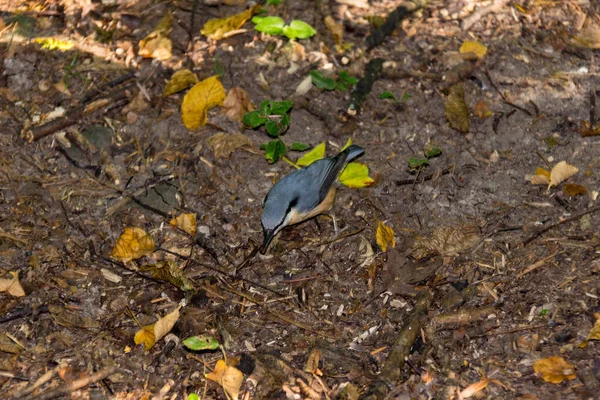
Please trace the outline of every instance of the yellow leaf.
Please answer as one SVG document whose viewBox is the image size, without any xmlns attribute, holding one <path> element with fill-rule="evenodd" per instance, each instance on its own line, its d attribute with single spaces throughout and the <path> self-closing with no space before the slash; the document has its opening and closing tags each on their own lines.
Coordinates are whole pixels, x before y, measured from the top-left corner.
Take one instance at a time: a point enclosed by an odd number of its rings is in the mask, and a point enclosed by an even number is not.
<svg viewBox="0 0 600 400">
<path fill-rule="evenodd" d="M 218 360 L 213 371 L 205 375 L 205 377 L 221 385 L 226 393 L 233 399 L 237 399 L 239 395 L 240 389 L 243 382 L 243 373 L 236 368 L 228 365 L 224 360 Z"/>
<path fill-rule="evenodd" d="M 166 85 L 163 92 L 163 97 L 165 97 L 178 92 L 186 89 L 192 85 L 198 82 L 198 79 L 194 73 L 187 69 L 176 71 Z"/>
<path fill-rule="evenodd" d="M 138 345 L 143 343 L 146 351 L 150 350 L 156 342 L 154 331 L 154 325 L 149 325 L 144 327 L 135 334 L 134 339 L 135 344 Z"/>
<path fill-rule="evenodd" d="M 563 188 L 563 193 L 567 196 L 571 196 L 569 197 L 580 195 L 584 195 L 587 193 L 587 189 L 583 186 L 582 185 L 566 183 Z"/>
<path fill-rule="evenodd" d="M 19 281 L 18 276 L 18 272 L 10 272 L 12 279 L 0 279 L 0 293 L 5 292 L 13 296 L 18 297 L 22 297 L 26 295 Z"/>
<path fill-rule="evenodd" d="M 376 240 L 378 245 L 382 250 L 382 251 L 386 252 L 388 247 L 394 247 L 395 245 L 394 230 L 390 227 L 389 227 L 379 220 L 376 233 Z"/>
<path fill-rule="evenodd" d="M 193 130 L 206 124 L 208 110 L 213 107 L 222 105 L 225 98 L 225 91 L 220 81 L 218 76 L 212 76 L 194 85 L 184 97 L 181 108 L 182 119 L 184 124 L 188 129 Z"/>
<path fill-rule="evenodd" d="M 462 54 L 470 53 L 474 53 L 479 59 L 483 58 L 487 52 L 487 47 L 483 44 L 479 42 L 475 41 L 465 41 L 461 46 L 459 52 Z"/>
<path fill-rule="evenodd" d="M 558 384 L 564 381 L 565 379 L 572 380 L 576 378 L 576 374 L 574 368 L 574 366 L 567 362 L 561 357 L 555 356 L 545 358 L 534 362 L 533 368 L 536 374 L 540 375 L 543 381 Z"/>
<path fill-rule="evenodd" d="M 455 129 L 463 133 L 467 133 L 470 127 L 467 104 L 466 106 L 463 84 L 459 83 L 451 87 L 445 104 L 445 115 L 451 128 Z"/>
<path fill-rule="evenodd" d="M 369 170 L 367 164 L 352 162 L 347 164 L 345 168 L 340 175 L 338 181 L 342 184 L 350 188 L 362 188 L 370 186 L 375 182 L 373 178 L 369 177 Z"/>
<path fill-rule="evenodd" d="M 352 139 L 350 138 L 349 137 L 346 143 L 342 148 L 341 151 L 345 150 L 347 148 L 352 145 Z"/>
<path fill-rule="evenodd" d="M 185 213 L 187 214 L 182 214 L 175 218 L 170 221 L 170 225 L 179 228 L 183 230 L 192 236 L 196 235 L 197 226 L 196 215 L 195 213 Z"/>
<path fill-rule="evenodd" d="M 343 36 L 344 30 L 343 24 L 339 24 L 335 22 L 333 18 L 329 15 L 324 18 L 324 22 L 327 27 L 333 35 L 335 45 L 341 45 L 342 43 Z"/>
<path fill-rule="evenodd" d="M 319 370 L 319 364 L 321 357 L 321 353 L 319 349 L 315 348 L 311 351 L 311 352 L 306 362 L 304 369 L 304 371 L 314 374 Z"/>
<path fill-rule="evenodd" d="M 579 169 L 576 167 L 565 162 L 566 161 L 561 161 L 554 166 L 550 174 L 550 182 L 548 188 L 559 185 L 561 183 L 572 176 L 578 173 Z"/>
<path fill-rule="evenodd" d="M 223 110 L 227 117 L 235 121 L 242 122 L 243 115 L 250 111 L 255 110 L 255 106 L 251 101 L 247 92 L 243 88 L 235 87 L 230 89 L 223 103 Z"/>
<path fill-rule="evenodd" d="M 247 136 L 243 134 L 239 133 L 229 134 L 220 132 L 208 138 L 207 142 L 213 151 L 216 158 L 224 158 L 228 157 L 236 150 L 241 147 L 251 145 L 251 143 Z"/>
<path fill-rule="evenodd" d="M 323 142 L 313 148 L 313 149 L 297 160 L 296 165 L 300 167 L 307 166 L 318 160 L 323 158 L 325 154 L 326 144 Z"/>
<path fill-rule="evenodd" d="M 155 248 L 155 244 L 153 240 L 143 229 L 127 227 L 116 243 L 110 255 L 113 258 L 125 262 L 140 258 L 153 252 Z"/>
<path fill-rule="evenodd" d="M 251 8 L 241 13 L 229 17 L 213 19 L 207 21 L 200 32 L 211 39 L 219 40 L 227 36 L 227 33 L 237 30 L 249 20 L 260 7 L 259 5 L 256 5 Z"/>
<path fill-rule="evenodd" d="M 167 13 L 161 20 L 152 32 L 139 42 L 139 55 L 145 58 L 153 58 L 161 60 L 166 60 L 172 57 L 172 44 L 168 37 L 171 31 L 172 23 L 172 17 L 170 13 Z"/>
<path fill-rule="evenodd" d="M 65 51 L 70 50 L 76 46 L 74 42 L 67 40 L 63 40 L 51 37 L 45 38 L 35 38 L 35 42 L 42 45 L 42 50 L 49 50 L 51 51 L 56 50 Z"/>
<path fill-rule="evenodd" d="M 594 326 L 588 335 L 587 340 L 600 340 L 600 314 L 596 313 L 595 315 L 596 319 Z"/>
<path fill-rule="evenodd" d="M 179 310 L 180 310 L 181 306 L 178 306 L 175 310 L 161 318 L 154 324 L 154 330 L 155 342 L 161 339 L 169 332 L 170 332 L 173 327 L 179 318 L 180 314 Z"/>
</svg>

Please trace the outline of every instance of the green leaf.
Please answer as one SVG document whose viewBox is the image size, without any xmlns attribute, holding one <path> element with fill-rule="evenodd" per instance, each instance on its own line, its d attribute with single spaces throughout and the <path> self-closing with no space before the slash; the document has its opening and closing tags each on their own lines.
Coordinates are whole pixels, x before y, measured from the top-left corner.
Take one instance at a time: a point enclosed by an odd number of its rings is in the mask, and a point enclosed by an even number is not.
<svg viewBox="0 0 600 400">
<path fill-rule="evenodd" d="M 330 91 L 336 89 L 336 81 L 331 78 L 325 78 L 321 72 L 317 70 L 312 70 L 310 74 L 313 84 L 320 89 L 324 89 Z"/>
<path fill-rule="evenodd" d="M 281 115 L 285 114 L 287 112 L 292 108 L 293 104 L 294 103 L 290 100 L 286 100 L 278 102 L 273 102 L 272 106 L 271 111 L 272 114 Z"/>
<path fill-rule="evenodd" d="M 265 123 L 265 127 L 266 131 L 269 135 L 270 136 L 274 137 L 278 137 L 280 134 L 281 129 L 279 124 L 275 121 L 271 119 L 270 119 Z"/>
<path fill-rule="evenodd" d="M 266 4 L 268 5 L 272 5 L 275 6 L 280 4 L 282 0 L 267 0 Z"/>
<path fill-rule="evenodd" d="M 280 134 L 283 134 L 288 129 L 290 122 L 290 115 L 288 114 L 283 114 L 280 123 Z"/>
<path fill-rule="evenodd" d="M 337 90 L 342 92 L 347 90 L 348 89 L 348 85 L 344 82 L 343 81 L 340 81 L 336 82 L 336 88 Z"/>
<path fill-rule="evenodd" d="M 296 165 L 300 167 L 308 166 L 315 161 L 323 158 L 325 154 L 326 144 L 323 142 L 313 148 L 313 149 L 297 160 Z"/>
<path fill-rule="evenodd" d="M 271 100 L 265 100 L 260 103 L 259 108 L 265 115 L 270 115 L 271 113 L 272 105 L 273 101 Z"/>
<path fill-rule="evenodd" d="M 271 141 L 267 144 L 265 153 L 265 157 L 269 163 L 273 163 L 286 154 L 287 150 L 285 144 L 281 140 L 277 139 Z"/>
<path fill-rule="evenodd" d="M 396 102 L 398 102 L 398 101 L 394 95 L 394 94 L 389 91 L 384 91 L 386 92 L 381 93 L 379 97 L 381 99 L 392 99 Z"/>
<path fill-rule="evenodd" d="M 338 181 L 342 184 L 350 188 L 363 188 L 371 185 L 375 182 L 369 175 L 369 170 L 367 165 L 360 163 L 352 162 L 347 164 L 347 165 L 340 175 Z"/>
<path fill-rule="evenodd" d="M 404 102 L 408 101 L 412 96 L 410 93 L 406 92 L 404 92 L 404 94 L 402 96 L 401 101 Z"/>
<path fill-rule="evenodd" d="M 284 27 L 285 23 L 283 19 L 279 17 L 273 16 L 262 17 L 260 16 L 255 16 L 251 21 L 256 24 L 255 29 L 257 31 L 272 35 L 281 35 L 284 31 Z"/>
<path fill-rule="evenodd" d="M 260 149 L 264 151 L 265 149 L 266 151 L 267 146 L 266 142 L 265 144 L 264 142 L 262 145 L 261 143 Z"/>
<path fill-rule="evenodd" d="M 256 128 L 260 126 L 268 121 L 268 118 L 267 118 L 263 116 L 261 111 L 255 110 L 257 111 L 252 111 L 245 114 L 244 113 L 243 119 L 243 123 L 247 126 L 251 127 L 252 128 Z"/>
<path fill-rule="evenodd" d="M 196 394 L 195 393 L 191 393 L 190 395 L 189 393 L 187 400 L 199 400 L 199 396 Z"/>
<path fill-rule="evenodd" d="M 429 160 L 425 158 L 421 158 L 411 157 L 408 161 L 409 169 L 411 170 L 415 170 L 423 167 L 429 165 Z"/>
<path fill-rule="evenodd" d="M 292 39 L 304 39 L 309 38 L 316 34 L 315 29 L 307 23 L 300 20 L 294 20 L 287 26 L 283 27 L 283 33 L 287 38 Z"/>
<path fill-rule="evenodd" d="M 304 143 L 295 142 L 290 146 L 290 150 L 293 151 L 297 151 L 301 152 L 306 150 L 311 147 L 309 145 Z"/>
<path fill-rule="evenodd" d="M 209 336 L 192 336 L 182 341 L 183 345 L 188 348 L 192 350 L 198 351 L 205 350 L 214 350 L 219 348 L 219 341 L 213 337 Z"/>
<path fill-rule="evenodd" d="M 440 147 L 436 145 L 430 145 L 425 148 L 424 154 L 425 153 L 425 158 L 429 159 L 437 157 L 441 155 L 442 151 Z"/>
<path fill-rule="evenodd" d="M 355 85 L 358 81 L 358 79 L 352 76 L 348 75 L 347 71 L 341 71 L 340 74 L 339 79 L 344 82 L 350 85 Z"/>
</svg>

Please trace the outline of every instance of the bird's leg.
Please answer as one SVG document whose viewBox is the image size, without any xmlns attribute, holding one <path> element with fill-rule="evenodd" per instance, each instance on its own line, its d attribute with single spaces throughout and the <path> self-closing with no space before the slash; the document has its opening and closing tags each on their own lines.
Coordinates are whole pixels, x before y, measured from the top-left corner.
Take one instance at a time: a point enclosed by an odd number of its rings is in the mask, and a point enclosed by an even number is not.
<svg viewBox="0 0 600 400">
<path fill-rule="evenodd" d="M 322 216 L 330 218 L 332 221 L 334 229 L 334 239 L 338 237 L 339 233 L 340 233 L 335 215 L 332 213 L 325 213 L 327 214 L 322 214 Z"/>
</svg>

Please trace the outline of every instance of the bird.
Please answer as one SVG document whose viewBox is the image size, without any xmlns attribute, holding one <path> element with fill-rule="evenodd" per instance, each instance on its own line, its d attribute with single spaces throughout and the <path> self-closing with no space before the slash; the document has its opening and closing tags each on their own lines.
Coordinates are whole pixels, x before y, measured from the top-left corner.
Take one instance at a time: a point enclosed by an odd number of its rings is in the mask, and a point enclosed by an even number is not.
<svg viewBox="0 0 600 400">
<path fill-rule="evenodd" d="M 335 201 L 336 189 L 335 182 L 347 163 L 364 154 L 364 149 L 356 145 L 350 145 L 336 155 L 316 161 L 305 167 L 298 169 L 283 177 L 275 183 L 264 198 L 261 221 L 263 230 L 264 238 L 260 251 L 264 255 L 273 238 L 285 227 L 305 221 L 316 216 L 327 212 L 332 208 Z"/>
</svg>

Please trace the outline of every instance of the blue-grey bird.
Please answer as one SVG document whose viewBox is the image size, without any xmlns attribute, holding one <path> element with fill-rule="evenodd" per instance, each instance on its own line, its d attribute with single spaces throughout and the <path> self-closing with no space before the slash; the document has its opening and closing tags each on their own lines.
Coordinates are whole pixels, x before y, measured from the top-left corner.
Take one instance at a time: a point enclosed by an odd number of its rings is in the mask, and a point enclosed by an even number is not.
<svg viewBox="0 0 600 400">
<path fill-rule="evenodd" d="M 297 170 L 287 175 L 275 183 L 264 198 L 262 216 L 261 220 L 264 234 L 264 241 L 260 251 L 264 254 L 273 237 L 284 227 L 298 223 L 327 212 L 332 208 L 335 200 L 336 188 L 334 184 L 347 162 L 350 162 L 364 153 L 364 149 L 356 145 L 351 145 L 336 155 L 316 161 L 305 167 Z"/>
</svg>

